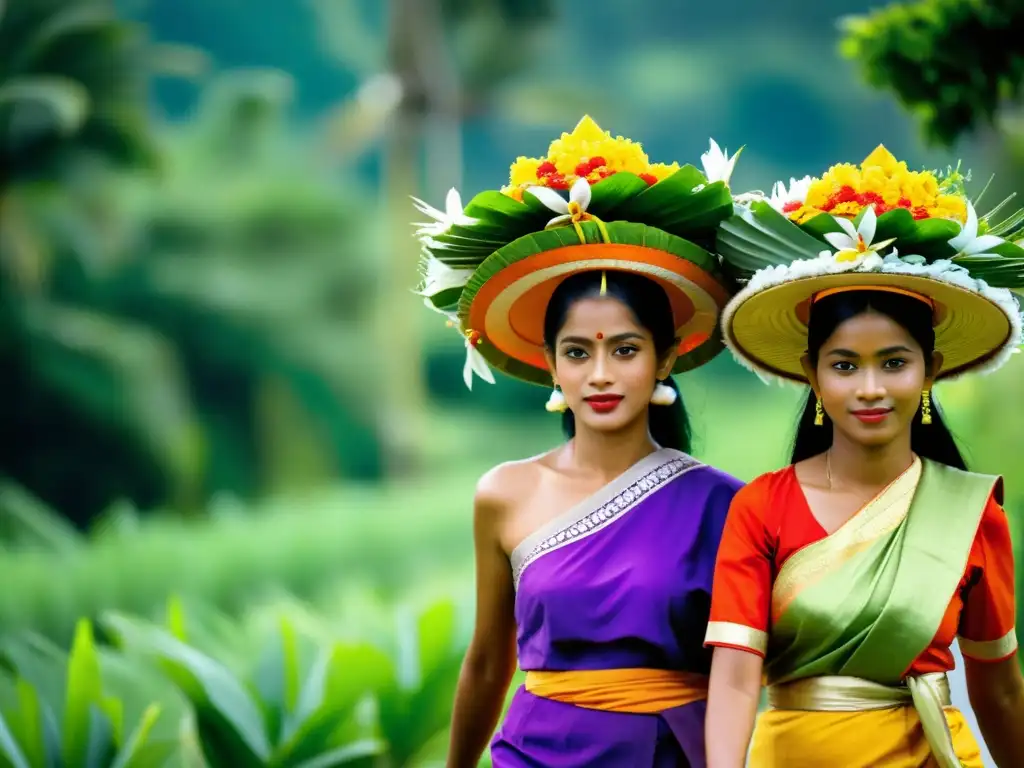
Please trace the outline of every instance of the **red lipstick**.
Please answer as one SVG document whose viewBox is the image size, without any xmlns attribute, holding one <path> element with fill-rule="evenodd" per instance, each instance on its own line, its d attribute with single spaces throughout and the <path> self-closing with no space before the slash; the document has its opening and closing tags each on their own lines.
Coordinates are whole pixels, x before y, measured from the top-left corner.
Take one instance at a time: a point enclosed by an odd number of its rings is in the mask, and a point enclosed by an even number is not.
<svg viewBox="0 0 1024 768">
<path fill-rule="evenodd" d="M 852 415 L 867 424 L 875 424 L 880 423 L 886 419 L 889 414 L 891 414 L 893 409 L 889 408 L 874 408 L 870 409 L 864 409 L 852 411 Z"/>
<path fill-rule="evenodd" d="M 609 413 L 615 409 L 623 399 L 623 396 L 612 394 L 598 394 L 585 398 L 585 402 L 597 413 L 603 414 Z"/>
</svg>

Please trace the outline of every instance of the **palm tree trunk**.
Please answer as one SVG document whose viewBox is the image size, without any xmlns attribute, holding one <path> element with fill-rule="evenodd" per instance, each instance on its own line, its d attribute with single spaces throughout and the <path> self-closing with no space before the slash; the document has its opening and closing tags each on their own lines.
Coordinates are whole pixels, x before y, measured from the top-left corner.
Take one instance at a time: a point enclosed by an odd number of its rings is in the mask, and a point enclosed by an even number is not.
<svg viewBox="0 0 1024 768">
<path fill-rule="evenodd" d="M 419 244 L 413 239 L 410 223 L 413 214 L 410 195 L 438 195 L 445 185 L 457 185 L 462 152 L 458 140 L 458 90 L 456 76 L 447 61 L 441 9 L 438 0 L 392 0 L 389 30 L 389 60 L 391 72 L 401 81 L 403 99 L 395 114 L 386 141 L 383 183 L 386 231 L 384 281 L 377 322 L 380 342 L 377 351 L 382 361 L 382 391 L 387 393 L 383 408 L 383 432 L 390 447 L 390 471 L 404 473 L 421 465 L 418 456 L 425 442 L 425 420 L 428 406 L 424 381 L 423 336 L 418 329 L 432 318 L 410 293 L 418 281 Z M 427 193 L 423 193 L 419 170 L 425 158 L 428 175 Z"/>
</svg>

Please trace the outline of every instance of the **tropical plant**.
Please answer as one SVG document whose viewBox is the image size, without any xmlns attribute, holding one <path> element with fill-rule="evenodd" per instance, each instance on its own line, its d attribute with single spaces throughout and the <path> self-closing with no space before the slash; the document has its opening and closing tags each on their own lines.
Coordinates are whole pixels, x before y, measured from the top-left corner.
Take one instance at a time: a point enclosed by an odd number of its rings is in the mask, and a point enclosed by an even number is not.
<svg viewBox="0 0 1024 768">
<path fill-rule="evenodd" d="M 109 614 L 103 622 L 127 651 L 152 659 L 187 699 L 192 709 L 196 740 L 207 763 L 212 766 L 294 768 L 331 768 L 358 763 L 383 751 L 383 744 L 373 737 L 373 726 L 362 714 L 359 707 L 367 691 L 360 678 L 366 665 L 360 663 L 359 652 L 340 646 L 311 652 L 287 619 L 282 618 L 277 638 L 264 649 L 250 675 L 243 679 L 218 660 L 189 644 L 184 613 L 177 602 L 172 601 L 169 613 L 169 630 L 118 614 Z"/>
<path fill-rule="evenodd" d="M 377 691 L 381 729 L 388 748 L 386 768 L 401 768 L 418 765 L 446 754 L 446 736 L 451 714 L 451 709 L 467 639 L 462 631 L 456 606 L 451 601 L 439 601 L 418 614 L 411 611 L 399 612 L 397 630 L 389 650 L 390 663 L 385 666 L 383 657 L 379 663 L 386 673 Z"/>
<path fill-rule="evenodd" d="M 376 480 L 382 472 L 380 428 L 375 408 L 380 376 L 371 363 L 373 342 L 361 328 L 373 308 L 377 282 L 368 198 L 357 181 L 346 175 L 342 184 L 312 139 L 288 120 L 293 84 L 284 72 L 251 70 L 219 73 L 204 91 L 193 121 L 163 129 L 160 140 L 168 165 L 160 185 L 118 182 L 110 190 L 119 218 L 127 224 L 123 264 L 109 276 L 100 301 L 113 311 L 156 330 L 173 345 L 187 374 L 205 438 L 207 490 L 247 495 L 280 489 L 281 485 L 327 481 L 339 477 Z"/>
<path fill-rule="evenodd" d="M 0 417 L 6 428 L 0 455 L 0 472 L 80 525 L 115 499 L 126 495 L 142 502 L 187 495 L 193 444 L 187 402 L 169 351 L 153 333 L 84 306 L 64 289 L 103 265 L 66 258 L 51 236 L 74 222 L 76 239 L 85 241 L 97 234 L 81 227 L 83 207 L 68 199 L 67 189 L 110 168 L 154 168 L 157 160 L 146 130 L 146 57 L 143 31 L 118 19 L 107 0 L 16 0 L 0 5 L 0 262 L 0 364 L 6 372 L 0 390 Z"/>
<path fill-rule="evenodd" d="M 158 704 L 150 704 L 143 713 L 140 721 L 130 733 L 125 732 L 125 703 L 105 690 L 100 662 L 90 623 L 84 619 L 79 621 L 70 654 L 66 662 L 66 683 L 59 689 L 56 679 L 65 666 L 59 653 L 30 637 L 6 641 L 0 650 L 0 665 L 14 679 L 5 681 L 4 707 L 0 713 L 0 764 L 10 768 L 161 768 L 178 748 L 175 742 L 153 740 L 150 735 L 160 713 Z M 53 697 L 62 690 L 63 709 Z"/>
<path fill-rule="evenodd" d="M 1024 95 L 1024 9 L 1018 0 L 921 0 L 909 3 L 896 3 L 866 15 L 847 18 L 842 49 L 845 55 L 857 61 L 870 85 L 892 91 L 903 105 L 919 119 L 928 140 L 947 146 L 981 122 L 992 124 L 1000 113 Z"/>
<path fill-rule="evenodd" d="M 118 19 L 111 3 L 106 0 L 13 0 L 0 7 L 0 168 L 4 168 L 3 187 L 27 181 L 54 181 L 66 175 L 73 165 L 92 155 L 129 166 L 152 165 L 156 160 L 145 128 L 145 40 L 141 30 Z"/>
<path fill-rule="evenodd" d="M 102 623 L 129 658 L 152 660 L 186 697 L 193 711 L 196 742 L 209 765 L 327 768 L 372 759 L 374 768 L 395 768 L 422 765 L 444 753 L 446 731 L 465 643 L 458 610 L 450 601 L 435 602 L 422 611 L 399 611 L 392 631 L 369 630 L 355 636 L 307 609 L 295 599 L 275 603 L 274 630 L 268 633 L 260 622 L 231 620 L 199 604 L 171 600 L 164 627 L 119 613 L 107 613 Z"/>
</svg>

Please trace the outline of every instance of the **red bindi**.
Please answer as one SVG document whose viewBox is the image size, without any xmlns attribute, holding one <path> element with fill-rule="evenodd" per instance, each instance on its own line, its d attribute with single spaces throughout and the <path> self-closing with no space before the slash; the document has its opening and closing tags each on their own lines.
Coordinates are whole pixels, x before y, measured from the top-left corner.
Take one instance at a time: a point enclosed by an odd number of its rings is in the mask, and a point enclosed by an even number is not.
<svg viewBox="0 0 1024 768">
<path fill-rule="evenodd" d="M 600 332 L 599 331 L 596 335 L 597 340 L 601 340 L 604 338 L 604 334 Z"/>
</svg>

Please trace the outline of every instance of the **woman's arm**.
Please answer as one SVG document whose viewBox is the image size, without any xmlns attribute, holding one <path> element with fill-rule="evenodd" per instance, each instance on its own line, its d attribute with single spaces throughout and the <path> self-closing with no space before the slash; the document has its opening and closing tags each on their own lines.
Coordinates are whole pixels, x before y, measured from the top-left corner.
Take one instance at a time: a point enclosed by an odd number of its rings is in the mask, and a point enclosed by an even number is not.
<svg viewBox="0 0 1024 768">
<path fill-rule="evenodd" d="M 757 712 L 762 684 L 763 659 L 759 655 L 743 650 L 719 646 L 714 649 L 711 671 L 706 723 L 707 768 L 743 768 L 746 763 L 747 754 Z"/>
<path fill-rule="evenodd" d="M 474 632 L 462 665 L 454 703 L 447 768 L 475 768 L 495 729 L 516 664 L 514 609 L 514 589 L 509 561 L 500 545 L 499 530 L 507 505 L 503 500 L 500 469 L 484 477 L 478 487 L 474 503 L 474 532 L 476 567 L 476 615 Z"/>
<path fill-rule="evenodd" d="M 965 675 L 970 703 L 975 713 L 983 737 L 996 763 L 999 768 L 1017 768 L 1024 765 L 1024 681 L 1017 655 L 1013 654 L 1010 658 L 995 662 L 987 662 L 965 657 Z"/>
<path fill-rule="evenodd" d="M 744 768 L 760 698 L 763 662 L 768 643 L 768 624 L 772 569 L 772 540 L 761 514 L 771 506 L 773 495 L 773 475 L 757 479 L 742 489 L 734 496 L 727 516 L 717 557 L 709 622 L 704 645 L 714 646 L 709 687 L 709 697 L 705 729 L 708 768 Z"/>
<path fill-rule="evenodd" d="M 959 643 L 965 662 L 965 674 L 969 698 L 985 740 L 999 768 L 1017 768 L 1024 765 L 1024 685 L 1018 659 L 1015 628 L 1016 611 L 1014 555 L 1007 516 L 995 499 L 991 499 L 980 524 L 975 545 L 980 552 L 983 568 L 966 594 L 958 629 Z"/>
</svg>

